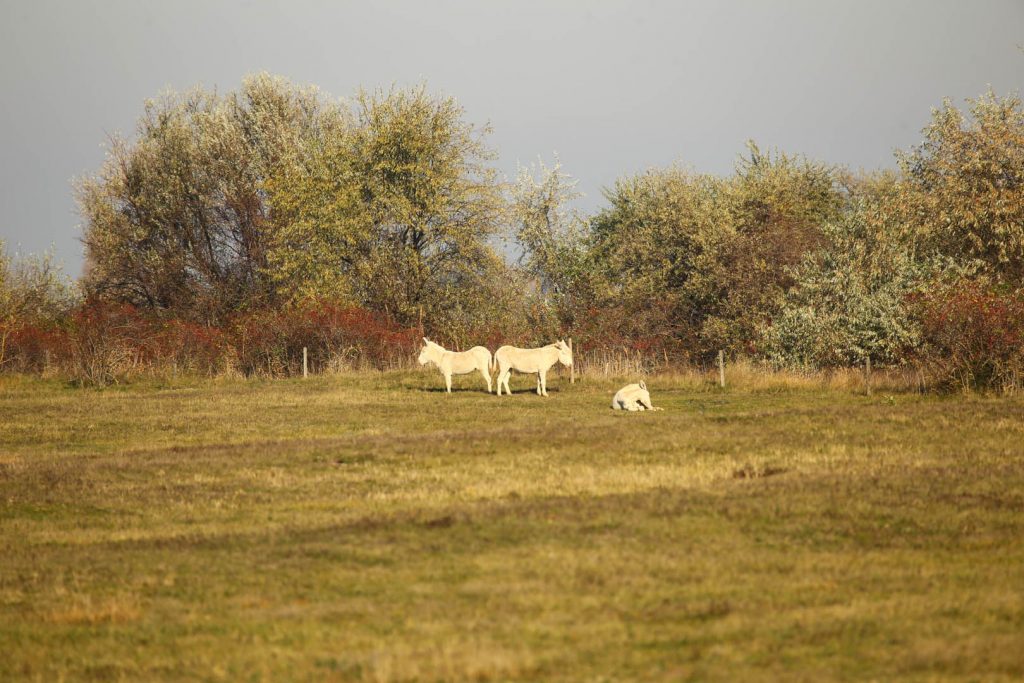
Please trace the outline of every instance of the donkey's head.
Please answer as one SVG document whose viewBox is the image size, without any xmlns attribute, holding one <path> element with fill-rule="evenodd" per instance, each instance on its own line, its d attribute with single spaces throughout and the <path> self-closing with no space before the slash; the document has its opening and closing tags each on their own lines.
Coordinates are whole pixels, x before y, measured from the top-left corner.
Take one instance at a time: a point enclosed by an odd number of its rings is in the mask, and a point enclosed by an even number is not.
<svg viewBox="0 0 1024 683">
<path fill-rule="evenodd" d="M 573 356 L 572 351 L 568 345 L 563 340 L 559 340 L 554 345 L 558 350 L 558 361 L 563 365 L 568 367 L 573 365 Z"/>
<path fill-rule="evenodd" d="M 436 362 L 436 358 L 439 352 L 439 346 L 425 337 L 423 337 L 424 345 L 418 357 L 418 361 L 421 366 L 426 364 L 429 362 Z"/>
</svg>

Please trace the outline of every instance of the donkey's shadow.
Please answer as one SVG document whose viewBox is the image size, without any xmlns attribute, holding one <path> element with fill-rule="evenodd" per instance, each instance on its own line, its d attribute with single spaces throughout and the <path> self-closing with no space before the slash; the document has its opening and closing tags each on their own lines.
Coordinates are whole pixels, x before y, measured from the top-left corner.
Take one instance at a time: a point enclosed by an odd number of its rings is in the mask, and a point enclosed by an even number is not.
<svg viewBox="0 0 1024 683">
<path fill-rule="evenodd" d="M 458 387 L 454 386 L 451 393 L 478 393 L 487 394 L 487 390 L 483 387 L 478 388 L 472 387 Z M 424 391 L 428 393 L 448 393 L 443 384 L 441 386 L 431 387 L 417 387 L 420 391 Z M 528 393 L 537 394 L 537 389 L 533 387 L 524 387 L 511 390 L 513 395 Z M 548 387 L 548 393 L 557 393 L 562 390 L 555 387 Z M 494 390 L 487 395 L 495 395 Z M 503 388 L 502 393 L 506 393 Z"/>
<path fill-rule="evenodd" d="M 465 387 L 453 387 L 450 393 L 476 393 L 487 394 L 486 388 L 478 388 L 480 389 Z M 448 393 L 444 385 L 439 387 L 425 387 L 421 388 L 421 391 L 432 393 Z"/>
<path fill-rule="evenodd" d="M 483 388 L 479 389 L 464 387 L 453 387 L 450 393 L 476 393 L 488 395 L 488 392 Z M 446 387 L 443 386 L 439 387 L 421 387 L 420 391 L 431 393 L 447 393 Z M 536 389 L 532 388 L 519 388 L 512 390 L 512 395 L 529 394 L 536 394 Z M 550 387 L 546 390 L 550 393 L 559 393 L 559 389 Z M 493 390 L 489 395 L 494 395 Z"/>
</svg>

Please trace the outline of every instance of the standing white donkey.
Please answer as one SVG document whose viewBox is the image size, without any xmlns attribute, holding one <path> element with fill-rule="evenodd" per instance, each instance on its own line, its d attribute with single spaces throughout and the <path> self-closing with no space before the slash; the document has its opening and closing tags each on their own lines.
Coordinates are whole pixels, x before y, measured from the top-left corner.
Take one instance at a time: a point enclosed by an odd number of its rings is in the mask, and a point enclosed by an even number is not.
<svg viewBox="0 0 1024 683">
<path fill-rule="evenodd" d="M 421 351 L 418 359 L 420 366 L 431 362 L 438 367 L 444 375 L 447 392 L 451 393 L 452 374 L 466 374 L 478 369 L 486 381 L 488 394 L 491 392 L 492 382 L 490 371 L 492 366 L 492 357 L 489 350 L 481 346 L 476 346 L 465 352 L 455 352 L 447 350 L 440 345 L 423 337 L 425 345 Z"/>
<path fill-rule="evenodd" d="M 573 364 L 572 352 L 566 343 L 561 340 L 545 347 L 530 349 L 523 349 L 512 346 L 503 346 L 496 351 L 494 359 L 498 366 L 499 370 L 497 385 L 497 395 L 501 396 L 503 383 L 507 394 L 511 394 L 508 381 L 512 370 L 523 373 L 531 374 L 538 373 L 537 395 L 547 396 L 546 383 L 546 373 L 557 361 L 567 367 Z"/>
</svg>

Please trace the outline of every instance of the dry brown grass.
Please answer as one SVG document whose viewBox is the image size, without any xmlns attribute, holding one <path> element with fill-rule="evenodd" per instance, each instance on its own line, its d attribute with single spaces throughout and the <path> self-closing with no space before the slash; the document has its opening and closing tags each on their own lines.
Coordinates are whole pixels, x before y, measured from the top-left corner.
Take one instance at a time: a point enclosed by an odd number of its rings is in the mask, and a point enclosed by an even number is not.
<svg viewBox="0 0 1024 683">
<path fill-rule="evenodd" d="M 861 386 L 784 374 L 768 377 L 733 366 L 724 392 L 703 372 L 649 378 L 658 413 L 622 415 L 606 408 L 621 380 L 553 378 L 549 400 L 529 393 L 530 380 L 513 379 L 514 396 L 498 398 L 477 391 L 478 378 L 460 378 L 448 397 L 433 373 L 370 373 L 284 381 L 217 379 L 76 391 L 54 380 L 0 379 L 0 678 L 33 680 L 752 680 L 1015 680 L 1024 675 L 1017 653 L 1024 647 L 1024 402 L 1015 398 L 900 394 L 896 380 L 868 396 Z"/>
<path fill-rule="evenodd" d="M 726 361 L 726 383 L 728 387 L 744 391 L 821 390 L 867 393 L 871 391 L 894 393 L 926 391 L 928 387 L 921 371 L 912 367 L 876 368 L 868 375 L 864 368 L 845 368 L 803 371 L 774 368 L 769 364 L 742 357 Z M 578 359 L 578 376 L 599 381 L 631 381 L 636 377 L 650 377 L 695 390 L 719 388 L 719 368 L 714 364 L 703 366 L 676 363 L 667 357 L 663 359 L 626 350 L 585 352 L 580 353 Z"/>
</svg>

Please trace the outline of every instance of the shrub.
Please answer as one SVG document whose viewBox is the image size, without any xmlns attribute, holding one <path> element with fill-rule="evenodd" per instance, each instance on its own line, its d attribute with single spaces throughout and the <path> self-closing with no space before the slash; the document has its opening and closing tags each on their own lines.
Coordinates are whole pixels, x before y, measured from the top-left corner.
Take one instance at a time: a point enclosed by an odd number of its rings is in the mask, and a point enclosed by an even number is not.
<svg viewBox="0 0 1024 683">
<path fill-rule="evenodd" d="M 211 376 L 226 369 L 226 359 L 229 355 L 229 346 L 226 334 L 221 328 L 178 319 L 172 319 L 158 324 L 155 329 L 145 354 L 147 362 L 154 366 L 172 366 L 175 371 L 180 370 L 191 373 Z"/>
<path fill-rule="evenodd" d="M 968 112 L 962 112 L 948 100 L 932 112 L 932 120 L 923 130 L 924 140 L 920 145 L 897 156 L 903 173 L 898 188 L 899 203 L 890 211 L 894 216 L 900 214 L 905 230 L 921 251 L 933 251 L 949 258 L 967 262 L 976 261 L 994 281 L 1016 286 L 1024 279 L 1024 109 L 1018 96 L 1002 98 L 990 91 L 980 97 L 969 101 Z"/>
<path fill-rule="evenodd" d="M 59 334 L 58 326 L 67 314 L 79 301 L 78 289 L 54 262 L 52 254 L 8 256 L 3 240 L 0 240 L 0 370 L 30 370 L 41 369 L 49 346 L 54 343 L 53 336 Z"/>
<path fill-rule="evenodd" d="M 68 347 L 68 337 L 65 329 L 54 324 L 42 324 L 22 322 L 15 322 L 4 326 L 0 333 L 0 337 L 5 338 L 4 360 L 3 369 L 7 371 L 20 372 L 43 372 L 52 367 L 58 366 L 70 355 Z"/>
<path fill-rule="evenodd" d="M 919 356 L 921 366 L 931 383 L 941 387 L 958 389 L 983 388 L 1009 392 L 1019 388 L 1024 377 L 1024 290 L 1006 292 L 993 289 L 984 281 L 962 280 L 952 285 L 938 288 L 931 292 L 912 298 L 921 321 L 924 344 Z"/>
<path fill-rule="evenodd" d="M 806 256 L 798 266 L 789 270 L 796 283 L 785 295 L 781 309 L 770 323 L 762 328 L 761 351 L 775 366 L 806 369 L 846 367 L 861 365 L 869 358 L 876 363 L 898 365 L 920 344 L 919 323 L 908 308 L 908 295 L 919 290 L 932 274 L 948 268 L 946 264 L 920 261 L 914 257 L 911 249 L 894 237 L 891 226 L 879 224 L 877 206 L 859 202 L 844 216 L 823 226 L 827 244 Z"/>
<path fill-rule="evenodd" d="M 402 327 L 386 317 L 358 307 L 347 307 L 322 302 L 275 310 L 258 310 L 235 316 L 226 327 L 227 342 L 238 370 L 245 374 L 290 375 L 301 373 L 302 347 L 308 347 L 311 371 L 358 365 L 381 369 L 406 363 L 415 351 L 419 335 L 417 330 Z"/>
<path fill-rule="evenodd" d="M 85 385 L 101 386 L 118 381 L 144 366 L 150 360 L 154 334 L 152 323 L 129 304 L 114 304 L 90 298 L 71 314 L 66 327 L 67 341 L 65 362 L 72 381 Z"/>
</svg>

